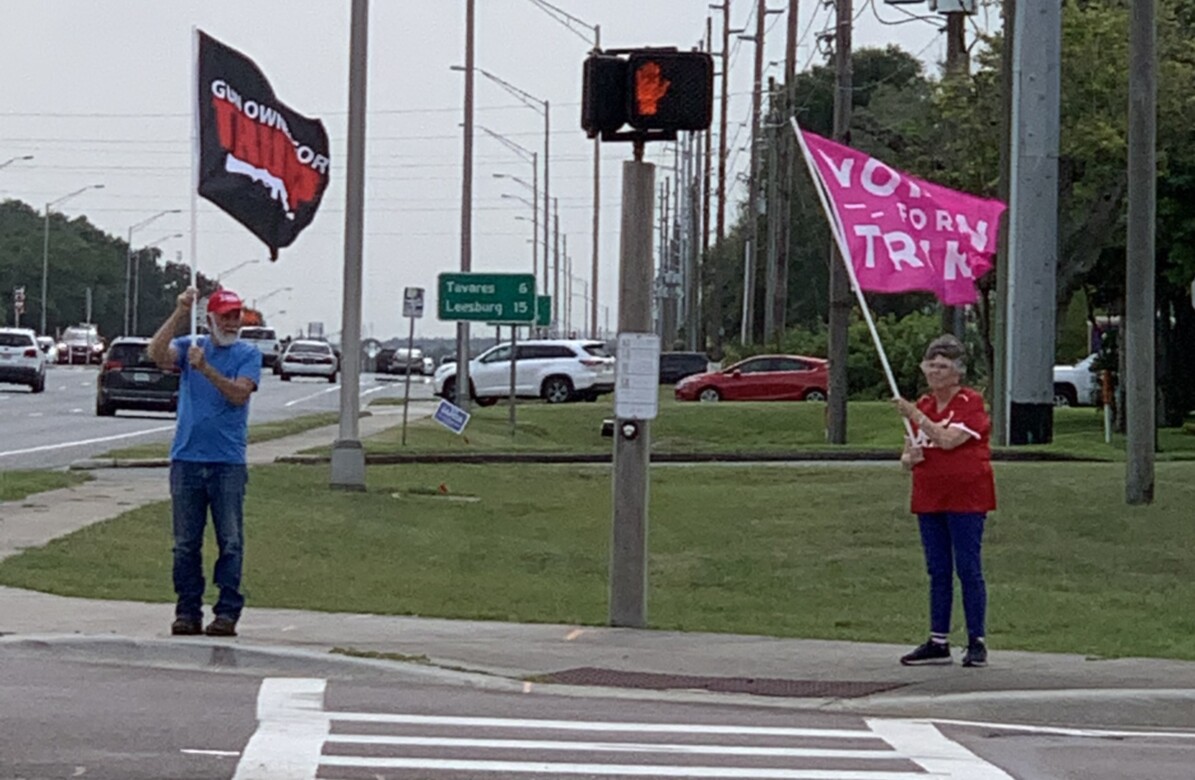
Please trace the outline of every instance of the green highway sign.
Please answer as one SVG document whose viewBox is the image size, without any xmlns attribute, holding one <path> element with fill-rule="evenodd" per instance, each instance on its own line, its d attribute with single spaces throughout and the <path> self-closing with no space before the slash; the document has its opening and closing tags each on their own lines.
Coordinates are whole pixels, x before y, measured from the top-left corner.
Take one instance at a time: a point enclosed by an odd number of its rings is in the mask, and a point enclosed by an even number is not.
<svg viewBox="0 0 1195 780">
<path fill-rule="evenodd" d="M 441 273 L 438 278 L 438 319 L 452 321 L 478 321 L 501 324 L 522 324 L 534 322 L 536 315 L 535 280 L 533 274 Z"/>
<path fill-rule="evenodd" d="M 537 296 L 535 325 L 539 327 L 549 327 L 551 324 L 551 296 L 546 295 Z"/>
</svg>

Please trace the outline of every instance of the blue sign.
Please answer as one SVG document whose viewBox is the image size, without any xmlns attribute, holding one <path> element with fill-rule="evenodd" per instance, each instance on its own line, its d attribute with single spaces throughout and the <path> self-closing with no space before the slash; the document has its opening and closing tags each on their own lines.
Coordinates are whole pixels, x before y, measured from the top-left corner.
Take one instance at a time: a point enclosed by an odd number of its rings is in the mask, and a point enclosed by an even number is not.
<svg viewBox="0 0 1195 780">
<path fill-rule="evenodd" d="M 442 425 L 458 435 L 462 433 L 470 418 L 469 413 L 445 399 L 442 399 L 434 412 L 433 418 Z"/>
</svg>

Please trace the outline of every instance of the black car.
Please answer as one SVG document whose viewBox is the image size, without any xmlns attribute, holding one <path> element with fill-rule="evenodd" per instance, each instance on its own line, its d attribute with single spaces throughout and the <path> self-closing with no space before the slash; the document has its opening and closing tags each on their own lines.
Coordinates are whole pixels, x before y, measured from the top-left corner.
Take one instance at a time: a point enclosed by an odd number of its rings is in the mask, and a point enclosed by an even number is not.
<svg viewBox="0 0 1195 780">
<path fill-rule="evenodd" d="M 179 385 L 179 372 L 173 369 L 163 370 L 146 354 L 150 339 L 133 337 L 124 337 L 114 340 L 103 360 L 97 382 L 96 416 L 111 416 L 119 409 L 129 409 L 177 412 Z"/>
<path fill-rule="evenodd" d="M 688 376 L 707 372 L 709 368 L 709 358 L 705 353 L 697 352 L 662 352 L 660 356 L 659 377 L 659 384 L 674 384 Z"/>
</svg>

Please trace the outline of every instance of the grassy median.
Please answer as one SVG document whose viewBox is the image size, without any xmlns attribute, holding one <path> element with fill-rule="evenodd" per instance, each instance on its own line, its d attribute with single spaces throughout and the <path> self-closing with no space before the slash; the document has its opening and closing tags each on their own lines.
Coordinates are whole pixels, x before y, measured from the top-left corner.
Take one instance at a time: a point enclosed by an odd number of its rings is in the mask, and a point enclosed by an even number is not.
<svg viewBox="0 0 1195 780">
<path fill-rule="evenodd" d="M 564 452 L 609 453 L 612 440 L 600 436 L 602 420 L 613 416 L 613 401 L 607 396 L 598 402 L 555 405 L 533 402 L 517 406 L 514 436 L 509 425 L 509 408 L 504 405 L 472 409 L 472 417 L 462 437 L 454 434 L 427 417 L 410 420 L 405 448 L 401 443 L 401 427 L 395 427 L 364 441 L 368 454 L 402 453 Z M 658 418 L 652 424 L 652 450 L 659 453 L 720 452 L 776 453 L 835 449 L 825 441 L 825 403 L 680 403 L 663 391 Z M 1095 409 L 1055 409 L 1055 441 L 1049 445 L 1013 448 L 1017 453 L 1040 452 L 1111 461 L 1124 460 L 1124 436 L 1114 435 L 1111 443 L 1104 443 L 1103 415 Z M 885 402 L 852 402 L 848 414 L 848 448 L 855 450 L 880 450 L 891 453 L 900 449 L 904 431 L 892 406 Z M 1163 429 L 1158 431 L 1159 460 L 1195 459 L 1195 436 L 1182 429 Z M 327 446 L 308 452 L 327 454 Z"/>
<path fill-rule="evenodd" d="M 605 621 L 612 485 L 606 466 L 418 465 L 369 468 L 367 493 L 330 492 L 325 469 L 275 465 L 253 469 L 248 497 L 246 589 L 250 606 L 600 625 Z M 914 521 L 907 511 L 908 477 L 889 463 L 881 466 L 657 467 L 652 471 L 649 620 L 652 627 L 801 637 L 909 643 L 923 640 L 926 628 L 925 576 Z M 1195 659 L 1195 558 L 1195 525 L 1189 521 L 1195 493 L 1190 464 L 1159 464 L 1156 504 L 1132 509 L 1123 504 L 1122 464 L 998 464 L 1001 510 L 991 518 L 986 540 L 992 648 Z M 0 583 L 74 596 L 171 602 L 169 509 L 162 503 L 134 511 L 0 563 Z"/>
<path fill-rule="evenodd" d="M 73 486 L 90 480 L 92 476 L 76 472 L 48 471 L 0 471 L 0 502 L 20 500 L 37 493 Z"/>
</svg>

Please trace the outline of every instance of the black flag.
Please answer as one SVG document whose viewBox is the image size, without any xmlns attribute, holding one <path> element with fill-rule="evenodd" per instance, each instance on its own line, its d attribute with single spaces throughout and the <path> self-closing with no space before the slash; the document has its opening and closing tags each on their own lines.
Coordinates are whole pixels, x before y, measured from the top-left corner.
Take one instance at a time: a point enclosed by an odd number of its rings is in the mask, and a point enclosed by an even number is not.
<svg viewBox="0 0 1195 780">
<path fill-rule="evenodd" d="M 219 206 L 269 246 L 271 259 L 276 259 L 278 248 L 289 246 L 314 217 L 329 182 L 330 157 L 327 134 L 320 120 L 304 117 L 277 100 L 268 80 L 252 60 L 199 31 L 198 78 L 199 172 L 198 194 Z"/>
</svg>

